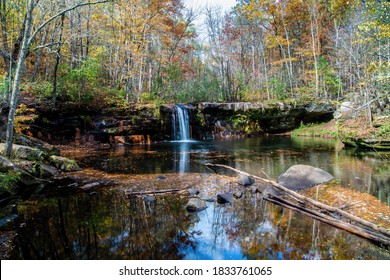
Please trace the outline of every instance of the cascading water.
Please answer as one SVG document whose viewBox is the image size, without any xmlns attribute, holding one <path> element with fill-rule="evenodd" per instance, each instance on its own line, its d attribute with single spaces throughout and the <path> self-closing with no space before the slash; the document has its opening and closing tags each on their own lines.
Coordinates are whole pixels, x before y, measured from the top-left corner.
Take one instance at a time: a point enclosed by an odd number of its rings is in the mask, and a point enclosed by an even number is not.
<svg viewBox="0 0 390 280">
<path fill-rule="evenodd" d="M 190 140 L 190 132 L 189 117 L 188 110 L 185 106 L 180 104 L 176 104 L 173 109 L 172 116 L 172 132 L 173 140 L 179 140 L 181 141 Z"/>
</svg>

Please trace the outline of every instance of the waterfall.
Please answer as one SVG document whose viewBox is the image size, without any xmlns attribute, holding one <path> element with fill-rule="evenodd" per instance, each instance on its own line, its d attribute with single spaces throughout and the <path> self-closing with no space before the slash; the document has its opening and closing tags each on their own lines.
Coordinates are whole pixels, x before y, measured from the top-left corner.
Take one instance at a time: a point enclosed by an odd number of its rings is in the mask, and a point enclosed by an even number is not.
<svg viewBox="0 0 390 280">
<path fill-rule="evenodd" d="M 172 116 L 172 132 L 173 140 L 179 140 L 181 141 L 186 140 L 190 140 L 190 134 L 189 117 L 188 110 L 185 106 L 180 104 L 176 104 L 173 109 Z"/>
</svg>

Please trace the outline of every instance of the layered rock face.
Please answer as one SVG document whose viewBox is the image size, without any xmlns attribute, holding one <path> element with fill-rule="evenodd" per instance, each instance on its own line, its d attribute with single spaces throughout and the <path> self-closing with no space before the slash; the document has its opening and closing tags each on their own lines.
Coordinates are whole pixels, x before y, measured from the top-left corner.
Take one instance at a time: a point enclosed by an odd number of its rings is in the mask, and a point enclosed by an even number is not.
<svg viewBox="0 0 390 280">
<path fill-rule="evenodd" d="M 157 141 L 172 140 L 171 132 L 174 125 L 172 119 L 173 105 L 163 105 L 159 106 L 130 104 L 125 106 L 105 108 L 98 111 L 85 108 L 58 108 L 54 110 L 41 110 L 37 108 L 36 112 L 38 116 L 30 127 L 30 132 L 33 136 L 52 143 L 71 143 L 85 145 L 97 143 L 107 145 L 136 144 L 145 144 Z M 190 134 L 191 139 L 238 138 L 250 137 L 263 134 L 282 133 L 292 130 L 302 123 L 313 123 L 331 120 L 336 107 L 328 104 L 311 104 L 301 105 L 276 102 L 272 103 L 259 103 L 237 102 L 235 103 L 209 103 L 187 104 L 183 105 L 188 109 L 189 115 Z"/>
</svg>

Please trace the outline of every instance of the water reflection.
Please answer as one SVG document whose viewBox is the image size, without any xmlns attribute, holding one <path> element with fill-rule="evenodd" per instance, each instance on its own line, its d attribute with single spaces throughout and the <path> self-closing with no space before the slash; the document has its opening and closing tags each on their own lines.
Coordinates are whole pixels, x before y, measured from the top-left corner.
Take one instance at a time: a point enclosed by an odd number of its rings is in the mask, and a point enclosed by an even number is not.
<svg viewBox="0 0 390 280">
<path fill-rule="evenodd" d="M 195 143 L 196 142 L 182 141 L 178 141 L 173 143 L 173 165 L 174 163 L 173 171 L 180 174 L 186 173 L 190 172 L 190 159 L 191 145 Z"/>
<path fill-rule="evenodd" d="M 24 224 L 19 233 L 19 250 L 17 258 L 28 259 L 390 259 L 390 251 L 375 246 L 367 241 L 345 232 L 293 212 L 265 202 L 249 192 L 245 192 L 244 197 L 228 205 L 219 205 L 209 202 L 209 209 L 195 214 L 188 214 L 183 207 L 186 199 L 174 196 L 159 198 L 151 203 L 140 199 L 128 199 L 117 192 L 102 192 L 97 196 L 91 197 L 84 195 L 58 199 L 46 199 L 38 201 L 27 201 L 17 208 Z"/>
</svg>

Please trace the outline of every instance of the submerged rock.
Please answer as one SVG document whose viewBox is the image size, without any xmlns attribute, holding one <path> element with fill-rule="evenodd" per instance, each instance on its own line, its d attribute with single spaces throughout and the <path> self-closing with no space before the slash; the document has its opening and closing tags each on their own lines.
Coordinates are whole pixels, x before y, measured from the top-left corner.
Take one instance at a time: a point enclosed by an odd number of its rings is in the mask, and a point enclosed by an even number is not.
<svg viewBox="0 0 390 280">
<path fill-rule="evenodd" d="M 152 202 L 155 202 L 157 200 L 155 196 L 144 196 L 143 199 L 145 202 L 150 202 L 148 203 Z"/>
<path fill-rule="evenodd" d="M 208 206 L 207 205 L 204 200 L 197 198 L 191 198 L 188 202 L 186 206 L 187 211 L 190 212 L 198 212 L 207 209 Z"/>
<path fill-rule="evenodd" d="M 322 169 L 307 165 L 295 165 L 290 167 L 287 171 L 278 177 L 277 182 L 285 187 L 295 191 L 296 190 L 306 189 L 314 186 L 328 182 L 334 179 L 332 175 Z"/>
<path fill-rule="evenodd" d="M 8 227 L 12 227 L 16 219 L 17 219 L 20 217 L 16 214 L 12 214 L 4 218 L 0 219 L 0 229 L 2 230 Z"/>
</svg>

